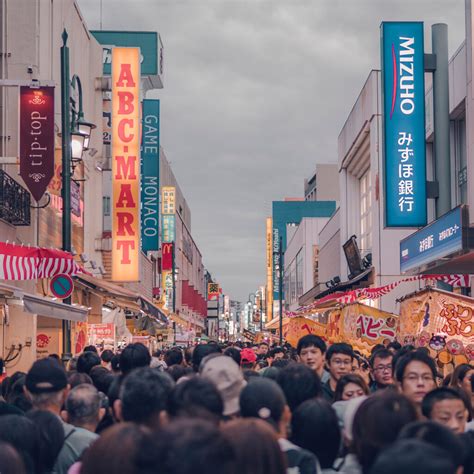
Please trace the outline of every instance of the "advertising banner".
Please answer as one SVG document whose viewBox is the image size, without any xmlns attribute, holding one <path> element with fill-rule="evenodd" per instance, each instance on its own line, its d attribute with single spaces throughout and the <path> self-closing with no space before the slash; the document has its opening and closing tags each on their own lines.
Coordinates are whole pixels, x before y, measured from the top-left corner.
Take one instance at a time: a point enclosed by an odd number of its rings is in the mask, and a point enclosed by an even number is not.
<svg viewBox="0 0 474 474">
<path fill-rule="evenodd" d="M 162 186 L 162 214 L 175 214 L 175 203 L 176 195 L 175 197 L 176 192 L 175 187 L 167 186 Z"/>
<path fill-rule="evenodd" d="M 141 243 L 143 252 L 151 251 L 155 251 L 159 249 L 159 210 L 160 202 L 159 160 L 160 138 L 160 100 L 145 99 L 143 102 L 142 115 L 143 113 L 142 128 L 141 169 Z"/>
<path fill-rule="evenodd" d="M 113 191 L 112 224 L 112 281 L 139 281 L 140 223 L 140 169 L 139 165 L 140 125 L 140 111 L 139 102 L 140 66 L 139 59 L 141 51 L 137 48 L 114 48 L 112 55 L 113 60 L 112 73 L 112 187 Z"/>
<path fill-rule="evenodd" d="M 266 290 L 267 294 L 266 308 L 267 308 L 266 320 L 269 321 L 273 318 L 273 258 L 272 223 L 272 218 L 270 217 L 266 219 L 266 257 L 267 263 L 267 286 Z"/>
<path fill-rule="evenodd" d="M 54 87 L 47 87 L 31 88 L 21 85 L 20 93 L 19 155 L 20 159 L 20 175 L 24 181 L 26 186 L 36 201 L 40 200 L 45 192 L 54 174 L 54 156 L 55 150 L 54 145 L 55 141 L 54 130 Z"/>
<path fill-rule="evenodd" d="M 104 324 L 88 324 L 88 330 L 89 344 L 96 346 L 101 351 L 106 349 L 115 350 L 115 325 L 112 323 L 108 323 Z"/>
<path fill-rule="evenodd" d="M 162 243 L 174 242 L 175 238 L 175 215 L 171 215 L 161 215 L 162 229 L 162 238 L 161 236 Z"/>
<path fill-rule="evenodd" d="M 162 246 L 162 260 L 161 258 L 162 266 L 162 271 L 172 271 L 173 263 L 173 243 L 163 243 Z"/>
<path fill-rule="evenodd" d="M 383 22 L 381 28 L 382 72 L 384 138 L 385 206 L 385 226 L 390 227 L 422 227 L 427 223 L 426 192 L 425 128 L 424 48 L 424 27 L 422 22 Z"/>
<path fill-rule="evenodd" d="M 279 299 L 279 274 L 277 270 L 279 267 L 279 232 L 278 228 L 272 228 L 272 242 L 273 240 L 272 252 L 273 264 L 272 268 L 273 278 L 273 299 L 275 300 Z"/>
<path fill-rule="evenodd" d="M 162 274 L 162 283 L 163 293 L 162 298 L 163 304 L 163 308 L 167 310 L 172 310 L 173 285 L 173 276 L 171 271 L 163 271 Z"/>
<path fill-rule="evenodd" d="M 314 334 L 326 339 L 326 325 L 313 321 L 307 318 L 301 317 L 297 317 L 295 318 L 289 318 L 288 323 L 283 326 L 283 335 L 284 339 L 294 347 L 296 347 L 299 339 L 304 336 L 310 334 Z"/>
</svg>

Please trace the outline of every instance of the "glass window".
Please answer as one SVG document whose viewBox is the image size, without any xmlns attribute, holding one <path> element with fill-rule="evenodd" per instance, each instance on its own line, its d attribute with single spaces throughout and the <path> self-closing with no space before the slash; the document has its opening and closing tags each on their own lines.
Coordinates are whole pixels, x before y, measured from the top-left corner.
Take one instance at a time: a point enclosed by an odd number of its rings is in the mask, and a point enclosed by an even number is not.
<svg viewBox="0 0 474 474">
<path fill-rule="evenodd" d="M 106 216 L 110 216 L 110 197 L 106 196 L 103 196 L 103 215 Z"/>
<path fill-rule="evenodd" d="M 457 192 L 456 194 L 457 204 L 467 204 L 467 167 L 466 144 L 466 123 L 464 118 L 454 121 L 454 146 L 456 169 L 456 176 Z"/>
<path fill-rule="evenodd" d="M 297 288 L 296 295 L 298 299 L 303 293 L 303 259 L 302 250 L 300 250 L 297 255 L 296 258 L 296 276 Z"/>
<path fill-rule="evenodd" d="M 371 247 L 372 243 L 371 239 L 372 225 L 372 218 L 371 213 L 372 209 L 372 187 L 370 169 L 359 179 L 360 218 L 360 231 L 361 253 L 364 254 L 371 251 Z"/>
</svg>

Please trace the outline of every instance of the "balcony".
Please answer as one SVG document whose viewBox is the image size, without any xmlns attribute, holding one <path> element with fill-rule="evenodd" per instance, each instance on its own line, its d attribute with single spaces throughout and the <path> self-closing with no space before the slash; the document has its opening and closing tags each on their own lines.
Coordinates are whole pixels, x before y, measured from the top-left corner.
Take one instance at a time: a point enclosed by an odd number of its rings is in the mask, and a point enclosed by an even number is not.
<svg viewBox="0 0 474 474">
<path fill-rule="evenodd" d="M 4 171 L 0 169 L 0 219 L 1 219 L 15 226 L 30 226 L 30 202 L 31 198 L 30 193 L 12 178 Z"/>
</svg>

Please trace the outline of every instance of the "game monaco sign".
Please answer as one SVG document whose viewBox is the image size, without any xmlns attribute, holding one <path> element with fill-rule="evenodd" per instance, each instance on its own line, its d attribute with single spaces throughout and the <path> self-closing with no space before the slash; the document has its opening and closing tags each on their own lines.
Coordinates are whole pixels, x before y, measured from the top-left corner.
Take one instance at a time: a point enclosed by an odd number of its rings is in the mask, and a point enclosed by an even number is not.
<svg viewBox="0 0 474 474">
<path fill-rule="evenodd" d="M 140 164 L 139 160 L 140 144 L 140 118 L 139 95 L 140 73 L 140 48 L 113 48 L 112 57 L 112 171 L 113 193 L 112 248 L 112 280 L 117 281 L 139 281 L 140 223 Z"/>
</svg>

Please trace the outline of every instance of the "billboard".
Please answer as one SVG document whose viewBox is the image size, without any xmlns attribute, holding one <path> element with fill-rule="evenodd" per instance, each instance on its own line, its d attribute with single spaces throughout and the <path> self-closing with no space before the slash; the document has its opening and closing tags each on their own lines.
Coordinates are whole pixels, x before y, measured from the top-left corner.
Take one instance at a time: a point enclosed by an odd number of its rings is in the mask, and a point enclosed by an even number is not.
<svg viewBox="0 0 474 474">
<path fill-rule="evenodd" d="M 142 116 L 142 136 L 141 159 L 141 244 L 143 252 L 151 251 L 155 251 L 159 249 L 159 208 L 160 204 L 159 165 L 160 133 L 160 100 L 143 99 Z"/>
<path fill-rule="evenodd" d="M 55 172 L 55 159 L 54 102 L 54 87 L 45 87 L 33 88 L 20 86 L 20 130 L 19 137 L 20 175 L 35 200 L 39 201 L 45 192 Z"/>
<path fill-rule="evenodd" d="M 267 281 L 267 285 L 266 289 L 267 293 L 266 299 L 267 315 L 266 313 L 267 322 L 271 321 L 273 314 L 273 251 L 272 228 L 272 218 L 270 217 L 266 219 L 266 253 Z"/>
<path fill-rule="evenodd" d="M 113 61 L 112 76 L 112 227 L 112 281 L 139 281 L 140 223 L 140 169 L 139 165 L 140 127 L 139 89 L 140 80 L 139 59 L 140 52 L 138 48 L 114 48 L 112 54 Z"/>
<path fill-rule="evenodd" d="M 385 196 L 385 227 L 420 227 L 426 225 L 427 217 L 426 188 L 425 133 L 425 96 L 424 73 L 424 28 L 422 22 L 383 22 L 381 26 L 382 76 L 383 111 Z"/>
</svg>

